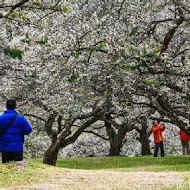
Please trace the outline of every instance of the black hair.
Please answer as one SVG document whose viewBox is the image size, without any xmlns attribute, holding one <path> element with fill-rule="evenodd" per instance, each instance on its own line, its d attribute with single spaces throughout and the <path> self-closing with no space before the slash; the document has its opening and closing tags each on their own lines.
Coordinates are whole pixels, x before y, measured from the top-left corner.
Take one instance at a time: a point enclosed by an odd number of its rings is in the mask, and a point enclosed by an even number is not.
<svg viewBox="0 0 190 190">
<path fill-rule="evenodd" d="M 16 100 L 14 99 L 9 99 L 8 101 L 7 99 L 6 105 L 7 109 L 15 109 L 16 107 Z"/>
</svg>

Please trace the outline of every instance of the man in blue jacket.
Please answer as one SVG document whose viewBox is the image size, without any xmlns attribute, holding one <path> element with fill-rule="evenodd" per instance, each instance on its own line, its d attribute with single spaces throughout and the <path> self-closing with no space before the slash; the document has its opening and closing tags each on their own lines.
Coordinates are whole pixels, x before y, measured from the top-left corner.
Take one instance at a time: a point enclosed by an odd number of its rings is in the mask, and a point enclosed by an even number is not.
<svg viewBox="0 0 190 190">
<path fill-rule="evenodd" d="M 10 161 L 19 161 L 23 160 L 23 151 L 24 139 L 24 135 L 29 135 L 32 131 L 32 129 L 30 125 L 23 115 L 17 115 L 16 119 L 13 122 L 10 126 L 4 133 L 4 134 L 0 136 L 0 150 L 2 153 L 2 163 L 6 163 Z M 10 124 L 12 119 L 14 118 L 17 113 L 15 109 L 16 109 L 16 101 L 13 99 L 11 99 L 6 102 L 6 106 L 7 110 L 0 117 L 0 133 Z"/>
</svg>

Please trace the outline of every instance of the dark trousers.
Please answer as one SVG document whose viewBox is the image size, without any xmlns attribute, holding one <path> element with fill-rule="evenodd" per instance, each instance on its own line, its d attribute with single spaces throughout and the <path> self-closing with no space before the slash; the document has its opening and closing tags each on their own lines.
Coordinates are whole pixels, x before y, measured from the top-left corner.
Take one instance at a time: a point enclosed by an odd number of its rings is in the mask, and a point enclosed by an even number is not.
<svg viewBox="0 0 190 190">
<path fill-rule="evenodd" d="M 2 152 L 2 163 L 8 163 L 10 161 L 19 161 L 23 160 L 23 152 Z"/>
<path fill-rule="evenodd" d="M 185 154 L 189 155 L 189 141 L 181 141 L 182 145 L 183 153 L 184 156 Z"/>
<path fill-rule="evenodd" d="M 161 156 L 164 157 L 164 148 L 163 141 L 158 142 L 160 143 L 155 143 L 154 157 L 157 157 L 157 155 L 160 147 L 161 152 Z"/>
</svg>

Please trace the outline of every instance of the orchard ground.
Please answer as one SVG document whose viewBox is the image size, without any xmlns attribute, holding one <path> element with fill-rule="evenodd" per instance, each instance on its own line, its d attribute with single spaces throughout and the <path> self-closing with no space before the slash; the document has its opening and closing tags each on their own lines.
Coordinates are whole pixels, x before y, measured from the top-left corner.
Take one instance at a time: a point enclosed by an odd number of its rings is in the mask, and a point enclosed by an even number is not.
<svg viewBox="0 0 190 190">
<path fill-rule="evenodd" d="M 19 169 L 14 167 L 14 163 L 4 164 L 0 164 L 0 190 L 8 190 L 37 189 L 42 190 L 48 189 L 59 190 L 57 189 L 70 190 L 120 190 L 139 190 L 143 189 L 150 190 L 154 189 L 173 190 L 185 190 L 190 189 L 190 156 L 170 156 L 153 158 L 152 156 L 144 156 L 142 157 L 96 157 L 74 158 L 62 158 L 58 159 L 57 166 L 51 166 L 42 164 L 42 160 L 38 159 L 33 159 L 27 160 L 30 164 L 24 169 Z"/>
</svg>

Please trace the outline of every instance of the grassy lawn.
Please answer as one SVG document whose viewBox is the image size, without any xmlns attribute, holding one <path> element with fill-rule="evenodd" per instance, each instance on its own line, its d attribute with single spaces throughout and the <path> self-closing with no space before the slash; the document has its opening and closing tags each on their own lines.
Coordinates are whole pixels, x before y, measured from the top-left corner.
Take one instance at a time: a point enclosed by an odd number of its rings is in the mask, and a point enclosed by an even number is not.
<svg viewBox="0 0 190 190">
<path fill-rule="evenodd" d="M 22 170 L 21 171 L 15 168 L 14 169 L 14 164 L 13 162 L 6 164 L 0 164 L 0 187 L 14 186 L 24 184 L 30 184 L 38 182 L 41 182 L 47 178 L 48 176 L 45 171 L 48 170 L 49 166 L 46 166 L 34 160 L 30 160 L 30 164 L 28 165 L 26 169 Z"/>
<path fill-rule="evenodd" d="M 32 184 L 37 183 L 43 183 L 49 181 L 51 181 L 52 177 L 55 177 L 60 174 L 65 172 L 69 172 L 74 169 L 103 171 L 103 170 L 125 172 L 142 172 L 140 171 L 147 172 L 178 172 L 182 174 L 190 171 L 190 156 L 167 156 L 163 158 L 161 157 L 154 158 L 150 156 L 137 157 L 94 157 L 72 158 L 59 158 L 57 162 L 57 167 L 42 164 L 42 159 L 34 159 L 26 160 L 30 163 L 25 170 L 19 170 L 14 168 L 14 163 L 4 164 L 0 164 L 0 187 L 14 187 L 20 185 Z M 189 176 L 188 179 L 185 180 L 189 180 Z"/>
<path fill-rule="evenodd" d="M 76 169 L 99 170 L 97 169 L 122 169 L 132 171 L 151 171 L 155 172 L 162 171 L 190 171 L 190 156 L 173 156 L 159 157 L 155 158 L 151 156 L 140 156 L 138 157 L 95 157 L 73 158 L 65 158 L 59 159 L 57 163 L 57 167 L 61 167 L 65 168 Z"/>
</svg>

